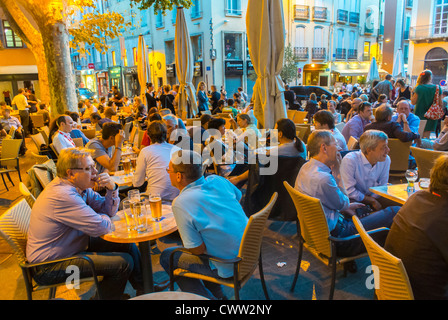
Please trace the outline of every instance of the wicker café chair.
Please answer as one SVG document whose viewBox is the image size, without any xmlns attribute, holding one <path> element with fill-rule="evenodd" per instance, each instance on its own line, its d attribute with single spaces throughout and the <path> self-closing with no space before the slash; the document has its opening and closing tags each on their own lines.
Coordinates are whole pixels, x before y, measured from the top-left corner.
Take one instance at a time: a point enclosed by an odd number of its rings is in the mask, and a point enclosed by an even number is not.
<svg viewBox="0 0 448 320">
<path fill-rule="evenodd" d="M 355 216 L 352 217 L 355 226 L 366 248 L 372 264 L 378 268 L 378 275 L 379 284 L 374 287 L 378 287 L 375 291 L 378 300 L 414 300 L 413 292 L 407 273 L 403 264 L 402 260 L 394 256 L 383 248 L 371 238 L 364 228 L 359 218 Z M 377 277 L 373 278 L 376 280 Z"/>
<path fill-rule="evenodd" d="M 436 159 L 440 156 L 448 153 L 448 152 L 424 149 L 416 147 L 411 146 L 410 148 L 411 152 L 415 159 L 418 169 L 418 173 L 420 178 L 430 178 L 430 171 L 433 166 Z"/>
<path fill-rule="evenodd" d="M 34 204 L 36 199 L 35 198 L 28 189 L 23 182 L 20 182 L 19 185 L 19 189 L 21 193 L 24 197 L 30 207 L 31 208 L 32 208 Z"/>
<path fill-rule="evenodd" d="M 32 300 L 32 293 L 39 290 L 49 289 L 49 299 L 54 299 L 57 286 L 65 286 L 66 282 L 48 285 L 37 284 L 33 278 L 35 267 L 53 264 L 59 262 L 82 259 L 87 261 L 91 269 L 92 277 L 80 279 L 80 281 L 93 281 L 97 289 L 98 297 L 101 298 L 101 294 L 98 289 L 98 280 L 93 263 L 89 257 L 81 255 L 71 257 L 63 259 L 55 260 L 32 264 L 27 261 L 26 256 L 26 248 L 31 212 L 31 208 L 25 199 L 22 199 L 6 211 L 0 218 L 0 235 L 11 247 L 22 271 L 23 276 L 27 293 L 28 300 Z"/>
<path fill-rule="evenodd" d="M 277 193 L 274 193 L 269 202 L 264 209 L 255 214 L 250 217 L 241 241 L 239 252 L 237 257 L 233 259 L 222 259 L 205 254 L 198 256 L 211 261 L 233 264 L 234 268 L 234 274 L 233 279 L 219 279 L 191 272 L 191 271 L 179 268 L 174 270 L 173 262 L 175 253 L 180 252 L 187 254 L 193 254 L 183 248 L 174 249 L 170 257 L 170 291 L 174 291 L 174 282 L 176 277 L 186 277 L 203 280 L 215 283 L 234 288 L 235 299 L 239 301 L 239 289 L 250 279 L 258 264 L 260 276 L 264 293 L 267 299 L 269 300 L 267 289 L 265 283 L 262 265 L 261 245 L 265 226 L 268 217 L 277 199 Z"/>
<path fill-rule="evenodd" d="M 297 281 L 300 269 L 303 251 L 303 246 L 315 257 L 327 266 L 331 268 L 332 272 L 329 300 L 333 300 L 336 276 L 336 270 L 337 266 L 353 260 L 367 256 L 367 252 L 355 256 L 347 257 L 338 257 L 336 250 L 336 243 L 340 242 L 355 241 L 360 235 L 355 235 L 343 238 L 336 238 L 330 235 L 329 229 L 322 205 L 320 200 L 306 195 L 293 188 L 286 180 L 284 184 L 290 195 L 295 205 L 300 225 L 299 246 L 299 251 L 296 271 L 291 289 L 293 292 Z M 369 231 L 369 233 L 374 233 L 389 230 L 386 228 L 382 228 Z"/>
</svg>

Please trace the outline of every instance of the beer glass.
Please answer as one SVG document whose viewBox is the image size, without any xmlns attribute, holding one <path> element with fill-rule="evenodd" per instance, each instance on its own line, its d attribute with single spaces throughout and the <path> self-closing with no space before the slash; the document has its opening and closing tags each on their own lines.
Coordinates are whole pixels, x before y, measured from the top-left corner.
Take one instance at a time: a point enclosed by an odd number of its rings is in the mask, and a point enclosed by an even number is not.
<svg viewBox="0 0 448 320">
<path fill-rule="evenodd" d="M 151 211 L 152 219 L 157 222 L 162 220 L 162 202 L 160 194 L 156 193 L 151 193 L 149 196 L 150 209 Z"/>
<path fill-rule="evenodd" d="M 132 169 L 135 173 L 137 163 L 137 159 L 136 157 L 132 157 L 130 160 L 132 165 Z"/>
<path fill-rule="evenodd" d="M 131 206 L 132 212 L 135 218 L 136 224 L 137 232 L 141 233 L 146 232 L 147 228 L 146 215 L 146 208 L 143 202 L 131 202 Z"/>
<path fill-rule="evenodd" d="M 123 167 L 125 175 L 129 175 L 130 174 L 131 166 L 131 161 L 127 158 L 123 160 Z"/>
<path fill-rule="evenodd" d="M 141 199 L 139 190 L 137 189 L 133 189 L 129 191 L 128 192 L 128 197 L 130 201 L 135 203 L 136 202 L 140 202 Z"/>
<path fill-rule="evenodd" d="M 136 230 L 136 224 L 133 213 L 131 209 L 131 201 L 127 200 L 123 201 L 123 210 L 127 228 L 128 232 L 131 232 Z"/>
</svg>

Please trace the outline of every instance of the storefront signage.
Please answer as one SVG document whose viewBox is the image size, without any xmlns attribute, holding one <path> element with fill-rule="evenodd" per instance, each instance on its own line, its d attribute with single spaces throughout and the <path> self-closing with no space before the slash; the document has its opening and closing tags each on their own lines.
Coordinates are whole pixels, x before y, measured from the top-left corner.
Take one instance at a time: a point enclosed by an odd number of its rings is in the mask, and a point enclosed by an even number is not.
<svg viewBox="0 0 448 320">
<path fill-rule="evenodd" d="M 120 78 L 121 76 L 121 67 L 119 66 L 115 67 L 110 68 L 109 73 L 110 73 L 110 77 L 113 78 Z"/>
<path fill-rule="evenodd" d="M 89 63 L 88 66 L 89 69 L 94 69 L 95 67 L 95 65 L 93 63 Z"/>
<path fill-rule="evenodd" d="M 243 61 L 231 60 L 233 61 L 226 61 L 225 64 L 225 75 L 228 76 L 239 76 L 243 75 L 244 65 Z"/>
</svg>

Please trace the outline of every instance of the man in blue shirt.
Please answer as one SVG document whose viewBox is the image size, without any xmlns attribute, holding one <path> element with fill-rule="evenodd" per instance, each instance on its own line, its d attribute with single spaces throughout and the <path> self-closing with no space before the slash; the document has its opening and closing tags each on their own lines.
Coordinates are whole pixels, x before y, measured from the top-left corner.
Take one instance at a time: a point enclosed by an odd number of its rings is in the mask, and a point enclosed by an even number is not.
<svg viewBox="0 0 448 320">
<path fill-rule="evenodd" d="M 360 105 L 358 110 L 358 114 L 351 118 L 346 124 L 342 130 L 342 134 L 348 143 L 351 136 L 358 140 L 364 131 L 365 126 L 371 123 L 372 112 L 371 103 L 365 102 Z"/>
<path fill-rule="evenodd" d="M 32 209 L 26 252 L 27 260 L 31 263 L 36 263 L 60 259 L 80 254 L 85 254 L 93 261 L 97 275 L 104 277 L 99 286 L 103 299 L 120 299 L 125 289 L 128 278 L 136 291 L 142 291 L 142 282 L 139 251 L 135 244 L 117 244 L 102 240 L 100 236 L 113 231 L 113 225 L 111 218 L 116 215 L 120 200 L 118 196 L 118 188 L 107 173 L 98 175 L 94 161 L 86 149 L 69 148 L 61 151 L 57 163 L 57 176 L 44 190 L 37 199 Z M 61 262 L 48 266 L 36 268 L 34 278 L 38 283 L 46 285 L 64 282 L 70 274 L 64 272 L 69 265 L 75 265 L 79 268 L 80 276 L 85 277 L 91 276 L 89 265 L 85 260 L 72 260 L 67 262 Z M 96 185 L 107 190 L 104 198 L 91 189 Z"/>
<path fill-rule="evenodd" d="M 392 121 L 398 122 L 402 127 L 403 131 L 410 132 L 417 134 L 419 133 L 420 118 L 411 112 L 410 105 L 407 100 L 401 100 L 397 105 L 396 114 L 392 116 Z"/>
<path fill-rule="evenodd" d="M 337 143 L 330 131 L 324 130 L 316 130 L 309 136 L 307 147 L 309 153 L 310 159 L 300 170 L 295 184 L 295 188 L 306 195 L 316 198 L 320 200 L 325 214 L 331 235 L 338 238 L 348 237 L 358 233 L 350 217 L 356 214 L 356 210 L 365 207 L 364 204 L 356 202 L 351 203 L 342 178 L 340 170 L 341 162 L 341 157 L 338 151 Z M 361 220 L 366 230 L 370 230 L 382 227 L 390 227 L 396 212 L 388 208 L 363 217 Z M 360 241 L 342 244 L 338 243 L 336 247 L 339 256 L 351 256 L 359 254 L 366 250 Z"/>
<path fill-rule="evenodd" d="M 167 170 L 170 176 L 171 183 L 180 190 L 179 196 L 173 201 L 172 209 L 181 238 L 184 247 L 196 256 L 204 253 L 224 259 L 235 258 L 238 254 L 241 240 L 248 220 L 239 202 L 242 195 L 240 191 L 226 179 L 215 175 L 204 178 L 202 174 L 202 164 L 201 157 L 198 153 L 188 150 L 179 150 L 173 154 Z M 213 277 L 228 278 L 233 276 L 233 265 L 216 263 L 218 262 L 205 263 L 199 257 L 180 253 L 174 257 L 174 268 L 181 268 Z M 198 294 L 211 299 L 225 299 L 221 286 L 214 283 L 181 277 L 176 280 L 181 290 Z M 169 271 L 169 259 L 171 252 L 176 248 L 171 248 L 163 251 L 159 261 L 165 270 Z"/>
</svg>

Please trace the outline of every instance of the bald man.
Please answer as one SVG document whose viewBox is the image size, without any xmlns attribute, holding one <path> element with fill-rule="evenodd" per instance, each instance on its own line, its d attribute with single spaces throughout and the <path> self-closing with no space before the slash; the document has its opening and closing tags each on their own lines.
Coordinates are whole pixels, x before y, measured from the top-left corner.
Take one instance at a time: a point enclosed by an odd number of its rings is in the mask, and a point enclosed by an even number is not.
<svg viewBox="0 0 448 320">
<path fill-rule="evenodd" d="M 420 118 L 411 112 L 410 103 L 406 100 L 401 100 L 397 105 L 397 110 L 396 108 L 397 113 L 392 117 L 392 121 L 398 122 L 400 124 L 404 131 L 409 132 L 418 133 L 420 122 Z"/>
</svg>

